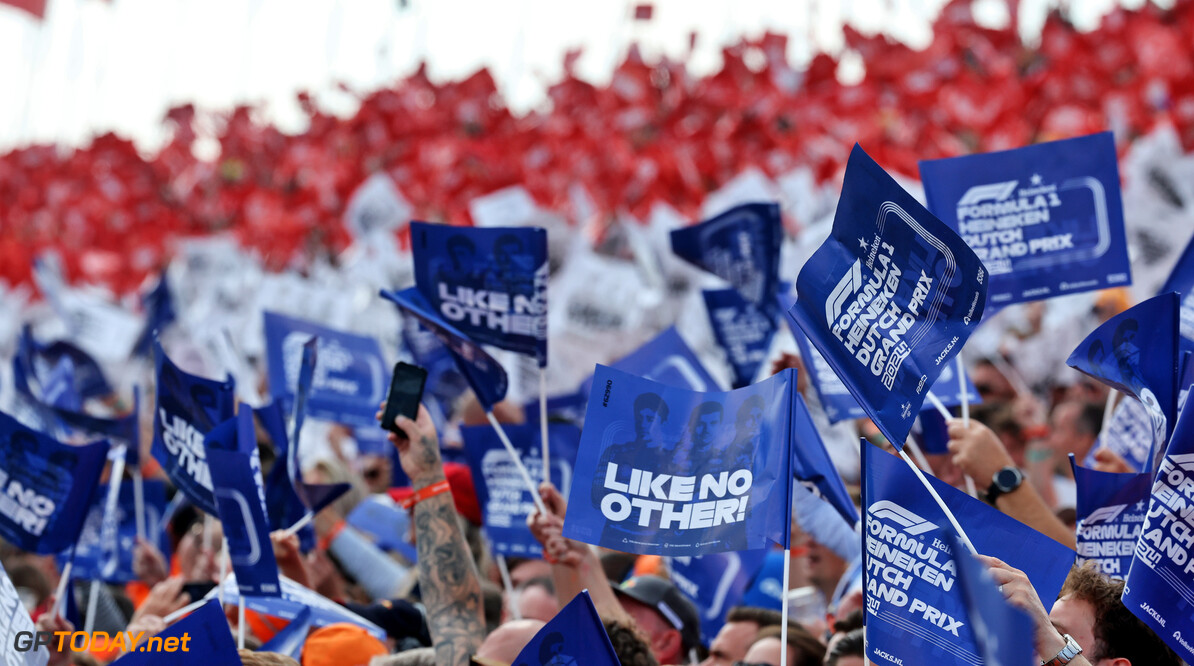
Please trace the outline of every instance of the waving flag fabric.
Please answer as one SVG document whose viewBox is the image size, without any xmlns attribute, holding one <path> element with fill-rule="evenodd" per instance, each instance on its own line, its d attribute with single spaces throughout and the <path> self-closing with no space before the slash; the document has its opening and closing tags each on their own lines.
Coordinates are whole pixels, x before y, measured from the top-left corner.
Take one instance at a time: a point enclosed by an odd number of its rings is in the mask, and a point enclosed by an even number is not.
<svg viewBox="0 0 1194 666">
<path fill-rule="evenodd" d="M 753 203 L 738 206 L 722 214 L 696 225 L 673 230 L 671 234 L 672 250 L 681 258 L 727 281 L 746 300 L 771 313 L 779 287 L 779 259 L 783 236 L 782 222 L 778 205 L 773 203 Z"/>
<path fill-rule="evenodd" d="M 1127 574 L 1143 526 L 1149 503 L 1149 491 L 1152 485 L 1152 475 L 1148 473 L 1139 474 L 1102 472 L 1077 465 L 1070 456 L 1076 487 L 1077 553 L 1079 563 L 1094 562 L 1100 571 L 1112 578 L 1123 579 Z"/>
<path fill-rule="evenodd" d="M 584 664 L 588 666 L 620 666 L 620 662 L 587 590 L 583 590 L 538 632 L 516 657 L 512 666 L 551 665 L 566 666 Z"/>
</svg>

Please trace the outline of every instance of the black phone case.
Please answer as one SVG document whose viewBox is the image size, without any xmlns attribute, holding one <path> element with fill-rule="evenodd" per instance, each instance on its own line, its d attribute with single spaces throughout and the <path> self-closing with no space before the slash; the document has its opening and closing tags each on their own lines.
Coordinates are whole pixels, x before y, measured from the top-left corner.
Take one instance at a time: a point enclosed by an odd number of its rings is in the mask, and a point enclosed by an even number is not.
<svg viewBox="0 0 1194 666">
<path fill-rule="evenodd" d="M 400 437 L 405 438 L 405 433 L 393 423 L 395 419 L 400 414 L 412 419 L 417 418 L 418 409 L 426 382 L 427 372 L 423 368 L 402 362 L 398 362 L 395 367 L 387 400 L 382 419 L 381 426 Z M 401 388 L 404 383 L 418 377 L 418 391 L 412 393 Z"/>
</svg>

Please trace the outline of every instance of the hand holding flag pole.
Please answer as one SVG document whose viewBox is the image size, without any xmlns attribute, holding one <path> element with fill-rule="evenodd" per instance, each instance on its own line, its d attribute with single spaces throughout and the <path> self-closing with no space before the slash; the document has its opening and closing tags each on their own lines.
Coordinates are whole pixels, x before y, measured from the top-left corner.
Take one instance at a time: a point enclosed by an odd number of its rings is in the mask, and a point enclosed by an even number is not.
<svg viewBox="0 0 1194 666">
<path fill-rule="evenodd" d="M 930 390 L 927 394 L 927 398 L 946 421 L 954 418 L 937 396 Z M 965 381 L 965 376 L 961 375 L 960 379 L 964 423 L 968 426 L 969 422 L 969 410 L 968 393 Z M 977 490 L 973 478 L 968 475 L 964 477 L 966 488 L 966 492 L 972 497 L 977 497 Z M 958 371 L 961 374 L 962 369 L 959 355 Z"/>
</svg>

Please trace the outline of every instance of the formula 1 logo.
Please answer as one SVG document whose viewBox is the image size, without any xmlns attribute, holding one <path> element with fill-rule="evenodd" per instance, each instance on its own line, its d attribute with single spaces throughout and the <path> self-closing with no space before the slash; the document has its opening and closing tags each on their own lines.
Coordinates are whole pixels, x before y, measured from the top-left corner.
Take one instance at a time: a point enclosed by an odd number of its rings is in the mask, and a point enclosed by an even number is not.
<svg viewBox="0 0 1194 666">
<path fill-rule="evenodd" d="M 927 520 L 897 504 L 888 500 L 881 500 L 871 505 L 869 509 L 870 516 L 874 519 L 887 521 L 896 524 L 909 534 L 915 536 L 936 529 L 937 525 Z"/>
<path fill-rule="evenodd" d="M 1102 523 L 1108 523 L 1114 520 L 1127 506 L 1126 504 L 1120 504 L 1103 507 L 1094 511 L 1082 521 L 1082 525 L 1090 525 Z"/>
<path fill-rule="evenodd" d="M 974 186 L 968 189 L 958 202 L 958 207 L 972 205 L 988 200 L 995 201 L 1004 201 L 1011 196 L 1018 184 L 1018 180 Z"/>
<path fill-rule="evenodd" d="M 847 273 L 841 279 L 830 294 L 826 302 L 826 322 L 832 328 L 835 322 L 841 315 L 845 305 L 862 287 L 861 260 L 857 259 Z"/>
</svg>

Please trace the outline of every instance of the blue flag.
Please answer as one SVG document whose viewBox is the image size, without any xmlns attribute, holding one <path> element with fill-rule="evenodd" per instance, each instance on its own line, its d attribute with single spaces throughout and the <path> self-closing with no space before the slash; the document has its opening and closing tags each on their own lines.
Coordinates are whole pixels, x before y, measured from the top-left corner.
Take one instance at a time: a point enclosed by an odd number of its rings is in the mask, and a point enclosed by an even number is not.
<svg viewBox="0 0 1194 666">
<path fill-rule="evenodd" d="M 301 441 L 300 437 L 313 385 L 313 380 L 318 363 L 317 358 L 318 340 L 313 338 L 302 344 L 301 357 L 294 402 L 293 429 L 286 455 L 286 466 L 295 494 L 311 512 L 317 513 L 349 490 L 352 486 L 347 483 L 325 484 L 311 484 L 304 481 L 299 452 Z"/>
<path fill-rule="evenodd" d="M 621 666 L 601 620 L 586 588 L 558 612 L 531 640 L 513 661 L 512 666 L 581 666 Z"/>
<path fill-rule="evenodd" d="M 459 370 L 465 377 L 481 405 L 488 411 L 504 398 L 508 388 L 508 378 L 503 367 L 478 344 L 437 314 L 416 287 L 412 287 L 398 292 L 382 290 L 380 295 L 395 304 L 404 314 L 412 316 L 432 332 L 453 356 Z"/>
<path fill-rule="evenodd" d="M 535 511 L 535 501 L 510 456 L 493 429 L 487 425 L 461 428 L 461 433 L 483 517 L 483 527 L 494 553 L 507 556 L 528 557 L 542 557 L 542 548 L 527 527 L 527 517 Z M 574 461 L 582 432 L 574 426 L 560 423 L 550 423 L 548 431 L 552 482 L 566 498 L 571 487 Z M 503 426 L 536 486 L 542 481 L 542 438 L 539 424 Z"/>
<path fill-rule="evenodd" d="M 792 436 L 795 443 L 792 450 L 793 473 L 796 479 L 805 484 L 812 492 L 826 501 L 837 511 L 852 529 L 859 521 L 857 511 L 840 475 L 835 467 L 813 422 L 802 396 L 795 392 L 795 407 L 792 420 Z"/>
<path fill-rule="evenodd" d="M 17 352 L 14 361 L 20 364 L 27 377 L 42 384 L 53 368 L 64 358 L 69 358 L 73 367 L 74 391 L 83 399 L 110 395 L 114 391 L 100 365 L 87 352 L 68 342 L 59 340 L 49 344 L 38 343 L 33 337 L 30 327 L 26 325 L 19 336 Z"/>
<path fill-rule="evenodd" d="M 544 229 L 535 227 L 497 228 L 458 227 L 412 221 L 410 228 L 416 286 L 434 312 L 475 341 L 538 358 L 540 368 L 547 365 L 547 294 L 548 272 L 547 234 Z"/>
<path fill-rule="evenodd" d="M 555 396 L 549 396 L 546 402 L 548 420 L 562 421 L 583 427 L 583 420 L 588 395 L 587 391 L 577 391 Z M 537 399 L 528 402 L 522 405 L 526 423 L 534 423 L 539 421 L 539 403 Z"/>
<path fill-rule="evenodd" d="M 1180 331 L 1182 348 L 1188 350 L 1194 349 L 1194 239 L 1190 240 L 1165 283 L 1157 293 L 1162 294 L 1174 291 L 1181 296 L 1180 311 Z"/>
<path fill-rule="evenodd" d="M 923 453 L 942 455 L 948 453 L 948 446 L 949 438 L 947 421 L 936 409 L 921 410 L 910 434 Z"/>
<path fill-rule="evenodd" d="M 141 303 L 146 315 L 145 326 L 133 347 L 133 355 L 140 357 L 148 356 L 152 348 L 153 339 L 159 332 L 163 332 L 177 317 L 167 277 L 167 272 L 162 271 L 154 288 L 142 296 Z"/>
<path fill-rule="evenodd" d="M 414 317 L 404 317 L 402 323 L 402 339 L 403 345 L 416 365 L 428 371 L 424 387 L 424 402 L 436 402 L 439 406 L 449 406 L 455 404 L 458 398 L 470 388 L 466 379 L 457 367 L 454 357 L 432 332 L 423 326 Z"/>
<path fill-rule="evenodd" d="M 277 595 L 279 591 L 278 571 L 265 513 L 265 498 L 252 411 L 247 405 L 242 404 L 237 416 L 219 425 L 208 434 L 206 444 L 218 513 L 228 545 L 230 561 L 243 595 Z"/>
<path fill-rule="evenodd" d="M 379 403 L 385 400 L 390 375 L 377 339 L 328 328 L 312 322 L 283 316 L 268 311 L 263 314 L 269 384 L 273 399 L 282 401 L 288 410 L 293 403 L 298 377 L 303 344 L 313 336 L 319 339 L 319 362 L 315 372 L 309 398 L 308 412 L 312 417 L 353 426 L 376 426 L 375 412 Z"/>
<path fill-rule="evenodd" d="M 115 544 L 104 544 L 105 539 L 111 539 L 104 532 L 104 506 L 109 490 L 108 484 L 99 484 L 74 550 L 73 576 L 80 579 L 97 580 L 118 584 L 123 584 L 138 579 L 132 568 L 137 530 L 133 481 L 127 479 L 121 482 L 115 517 Z M 147 479 L 142 482 L 147 539 L 169 560 L 171 550 L 168 535 L 157 527 L 163 520 L 166 504 L 164 482 Z M 60 556 L 59 561 L 64 562 L 64 557 Z M 107 561 L 114 555 L 114 561 Z"/>
<path fill-rule="evenodd" d="M 150 640 L 164 648 L 168 641 L 175 646 L 175 651 L 169 654 L 168 660 L 171 665 L 190 666 L 238 665 L 242 663 L 237 651 L 235 642 L 223 610 L 218 602 L 212 601 L 171 625 L 152 639 L 143 638 L 136 651 L 127 653 L 112 664 L 122 666 L 156 666 L 163 663 L 163 651 L 156 648 L 152 651 L 143 651 Z M 188 647 L 184 651 L 180 646 L 184 644 Z"/>
<path fill-rule="evenodd" d="M 1139 474 L 1103 472 L 1079 466 L 1071 453 L 1070 459 L 1076 485 L 1077 555 L 1079 563 L 1094 562 L 1100 571 L 1112 578 L 1123 579 L 1127 574 L 1148 507 L 1152 475 L 1147 473 Z"/>
<path fill-rule="evenodd" d="M 1101 448 L 1106 448 L 1123 458 L 1128 465 L 1137 472 L 1151 470 L 1152 464 L 1149 454 L 1154 442 L 1153 418 L 1148 408 L 1138 400 L 1120 399 L 1106 428 L 1101 432 L 1082 463 L 1085 467 L 1092 467 L 1098 464 L 1094 454 Z"/>
<path fill-rule="evenodd" d="M 982 316 L 986 298 L 986 270 L 970 248 L 906 192 L 856 145 L 850 156 L 831 235 L 802 268 L 796 284 L 798 300 L 788 313 L 830 364 L 880 430 L 897 449 L 901 449 L 929 388 L 942 370 L 957 355 Z"/>
<path fill-rule="evenodd" d="M 577 460 L 564 531 L 566 537 L 626 552 L 679 556 L 766 548 L 770 541 L 786 545 L 790 536 L 792 419 L 795 408 L 795 371 L 787 370 L 756 384 L 725 393 L 703 393 L 661 384 L 600 365 L 596 369 Z"/>
<path fill-rule="evenodd" d="M 798 327 L 790 324 L 789 328 L 798 347 L 809 382 L 816 392 L 825 413 L 831 424 L 844 420 L 852 420 L 866 417 L 866 413 L 831 366 Z M 784 311 L 788 310 L 794 302 L 786 299 L 790 301 Z"/>
<path fill-rule="evenodd" d="M 45 554 L 53 554 L 66 549 L 76 542 L 86 514 L 81 508 L 89 506 L 109 449 L 109 443 L 105 440 L 81 446 L 63 444 L 41 433 L 26 427 L 5 413 L 0 413 L 0 537 L 20 549 Z"/>
<path fill-rule="evenodd" d="M 1026 666 L 1036 663 L 1033 642 L 1026 639 L 1034 634 L 1034 623 L 1029 615 L 1009 603 L 984 566 L 967 551 L 955 534 L 946 532 L 950 549 L 959 555 L 954 561 L 957 565 L 956 577 L 964 603 L 968 620 L 982 664 L 993 666 Z"/>
<path fill-rule="evenodd" d="M 702 290 L 714 337 L 725 352 L 734 376 L 733 387 L 740 388 L 753 382 L 768 354 L 773 337 L 777 329 L 774 308 L 766 309 L 746 301 L 736 289 Z"/>
<path fill-rule="evenodd" d="M 25 645 L 19 641 L 18 635 L 29 635 L 27 643 L 32 643 L 33 638 L 32 634 L 36 628 L 21 599 L 1 563 L 0 566 L 0 662 L 8 666 L 45 666 L 49 658 L 49 653 L 44 647 L 22 652 L 16 650 L 17 645 Z"/>
<path fill-rule="evenodd" d="M 104 437 L 127 446 L 127 463 L 131 466 L 138 466 L 140 462 L 140 426 L 139 421 L 140 399 L 140 387 L 133 387 L 133 409 L 124 416 L 112 418 L 97 417 L 83 412 L 79 409 L 50 408 L 59 421 L 69 429 L 86 434 Z"/>
<path fill-rule="evenodd" d="M 740 605 L 781 610 L 782 606 L 783 586 L 782 572 L 785 552 L 776 550 L 765 551 L 765 556 L 760 568 L 756 573 L 741 598 Z"/>
<path fill-rule="evenodd" d="M 1172 430 L 1177 413 L 1179 357 L 1178 346 L 1178 295 L 1169 293 L 1145 301 L 1108 320 L 1088 335 L 1071 354 L 1067 360 L 1068 365 L 1110 386 L 1136 398 L 1147 408 L 1153 431 L 1153 442 L 1146 469 L 1152 470 Z"/>
<path fill-rule="evenodd" d="M 697 557 L 684 556 L 672 558 L 669 567 L 672 582 L 696 605 L 701 621 L 701 641 L 706 645 L 711 643 L 724 624 L 729 609 L 742 604 L 745 592 L 761 569 L 768 551 L 757 550 L 753 551 L 714 553 Z"/>
<path fill-rule="evenodd" d="M 1188 401 L 1179 418 L 1170 443 L 1161 460 L 1158 472 L 1152 485 L 1145 519 L 1125 583 L 1122 600 L 1126 607 L 1160 637 L 1186 662 L 1194 662 L 1194 646 L 1188 638 L 1194 635 L 1194 555 L 1190 507 L 1194 505 L 1194 404 Z"/>
<path fill-rule="evenodd" d="M 305 609 L 309 609 L 311 626 L 317 628 L 336 623 L 350 623 L 359 626 L 381 641 L 387 640 L 385 630 L 328 598 L 285 577 L 280 575 L 281 592 L 279 596 L 245 596 L 245 608 L 258 613 L 293 621 Z M 224 603 L 230 605 L 239 605 L 240 597 L 235 575 L 230 575 L 221 586 Z M 214 589 L 208 593 L 208 599 L 215 599 L 221 590 Z M 224 625 L 226 632 L 228 624 L 225 620 Z"/>
<path fill-rule="evenodd" d="M 265 495 L 267 516 L 271 530 L 288 529 L 304 517 L 306 508 L 296 494 L 290 479 L 288 467 L 289 436 L 286 431 L 286 418 L 280 401 L 276 400 L 262 407 L 254 409 L 254 413 L 273 443 L 275 455 L 274 463 L 265 479 Z M 314 527 L 309 523 L 298 530 L 297 534 L 302 552 L 308 552 L 315 547 Z"/>
<path fill-rule="evenodd" d="M 980 651 L 958 579 L 955 551 L 948 540 L 953 526 L 906 463 L 864 440 L 862 446 L 864 511 L 864 575 L 867 615 L 866 630 L 867 658 L 878 663 L 969 665 L 980 663 Z M 935 479 L 927 477 L 980 553 L 995 557 L 1026 573 L 1040 599 L 1055 599 L 1073 563 L 1074 552 L 982 502 Z"/>
<path fill-rule="evenodd" d="M 727 281 L 746 300 L 771 313 L 779 287 L 779 261 L 783 235 L 782 222 L 778 205 L 773 203 L 753 203 L 739 206 L 699 224 L 670 231 L 673 252 L 683 259 Z"/>
<path fill-rule="evenodd" d="M 261 646 L 257 651 L 276 653 L 290 657 L 297 661 L 301 659 L 302 650 L 309 630 L 311 626 L 311 608 L 303 608 L 298 614 L 286 627 L 279 631 L 266 643 Z"/>
<path fill-rule="evenodd" d="M 940 367 L 941 371 L 930 390 L 945 407 L 952 407 L 961 405 L 965 396 L 970 405 L 981 404 L 982 398 L 970 378 L 969 373 L 964 372 L 962 380 L 965 386 L 965 393 L 963 391 L 957 375 L 957 362 Z M 922 411 L 936 408 L 927 402 L 921 406 Z"/>
<path fill-rule="evenodd" d="M 83 400 L 76 389 L 74 378 L 74 363 L 70 357 L 63 357 L 57 362 L 48 375 L 42 388 L 42 401 L 54 408 L 81 412 Z"/>
<path fill-rule="evenodd" d="M 699 392 L 717 391 L 721 388 L 674 327 L 670 327 L 633 352 L 613 363 L 611 367 L 624 372 L 667 385 Z M 593 377 L 591 376 L 580 385 L 582 418 L 592 387 Z"/>
<path fill-rule="evenodd" d="M 235 405 L 235 387 L 231 378 L 224 381 L 211 380 L 186 373 L 173 364 L 166 355 L 159 342 L 155 340 L 154 351 L 156 371 L 156 400 L 157 412 L 154 419 L 154 437 L 151 453 L 161 465 L 173 484 L 199 508 L 211 515 L 217 515 L 218 511 L 212 493 L 211 475 L 206 457 L 204 438 L 216 425 L 233 417 Z"/>
<path fill-rule="evenodd" d="M 954 230 L 972 247 L 991 273 L 990 302 L 998 306 L 1129 284 L 1131 277 L 1124 225 L 1116 149 L 1111 131 L 1082 137 L 1028 146 L 1012 150 L 920 162 L 920 172 L 929 209 Z"/>
</svg>

